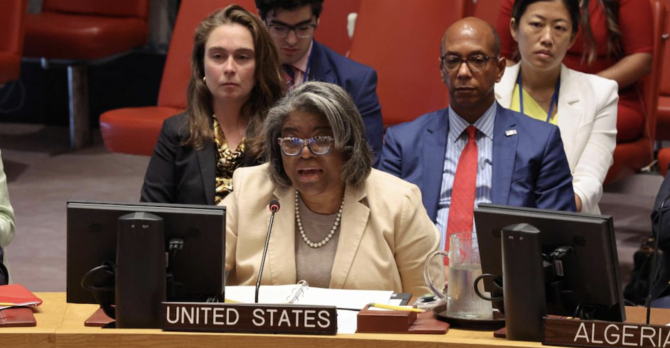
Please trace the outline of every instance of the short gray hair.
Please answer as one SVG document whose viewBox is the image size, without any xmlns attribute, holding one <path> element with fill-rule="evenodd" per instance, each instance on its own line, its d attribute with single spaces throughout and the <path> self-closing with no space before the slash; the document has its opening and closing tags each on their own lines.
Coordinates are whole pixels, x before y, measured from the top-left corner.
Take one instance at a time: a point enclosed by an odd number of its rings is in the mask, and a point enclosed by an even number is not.
<svg viewBox="0 0 670 348">
<path fill-rule="evenodd" d="M 292 184 L 284 169 L 281 149 L 278 143 L 278 139 L 281 135 L 282 128 L 289 114 L 295 111 L 307 112 L 325 117 L 332 128 L 335 148 L 343 154 L 344 162 L 340 177 L 345 184 L 356 187 L 363 183 L 371 172 L 373 155 L 372 151 L 365 138 L 365 128 L 361 115 L 349 94 L 338 85 L 320 82 L 307 82 L 292 90 L 269 111 L 264 123 L 265 131 L 266 160 L 269 164 L 269 173 L 274 183 L 281 186 L 291 186 Z"/>
</svg>

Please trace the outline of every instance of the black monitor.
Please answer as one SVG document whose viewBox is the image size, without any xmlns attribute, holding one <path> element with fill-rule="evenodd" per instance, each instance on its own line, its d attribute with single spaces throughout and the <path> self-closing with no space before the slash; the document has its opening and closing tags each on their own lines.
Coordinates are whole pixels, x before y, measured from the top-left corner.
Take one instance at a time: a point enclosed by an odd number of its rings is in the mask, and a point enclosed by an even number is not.
<svg viewBox="0 0 670 348">
<path fill-rule="evenodd" d="M 561 266 L 562 277 L 556 277 L 560 282 L 547 287 L 547 291 L 554 290 L 553 294 L 547 294 L 547 310 L 549 314 L 574 316 L 576 310 L 590 309 L 592 319 L 623 322 L 625 318 L 625 308 L 619 272 L 617 250 L 612 217 L 608 216 L 486 204 L 480 204 L 474 213 L 483 272 L 502 277 L 501 229 L 507 226 L 520 223 L 527 223 L 540 230 L 540 239 L 543 255 L 548 256 L 558 248 L 568 247 L 554 255 L 561 255 L 559 262 L 551 264 L 550 268 L 552 275 L 557 266 Z M 485 290 L 492 293 L 495 289 L 491 281 L 485 281 Z M 551 302 L 556 296 L 560 296 L 559 301 Z"/>
<path fill-rule="evenodd" d="M 167 300 L 172 301 L 185 301 L 200 302 L 216 296 L 223 300 L 224 286 L 225 242 L 225 207 L 209 206 L 145 203 L 121 203 L 74 201 L 67 202 L 67 303 L 97 303 L 91 291 L 84 289 L 81 284 L 83 275 L 106 262 L 116 262 L 118 218 L 129 213 L 140 212 L 152 213 L 163 219 L 165 247 L 167 258 Z"/>
</svg>

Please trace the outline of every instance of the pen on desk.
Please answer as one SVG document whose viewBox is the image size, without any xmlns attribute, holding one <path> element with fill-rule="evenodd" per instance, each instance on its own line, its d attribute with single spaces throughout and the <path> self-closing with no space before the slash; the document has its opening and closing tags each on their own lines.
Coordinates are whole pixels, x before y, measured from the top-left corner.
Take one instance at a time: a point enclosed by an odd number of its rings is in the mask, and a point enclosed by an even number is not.
<svg viewBox="0 0 670 348">
<path fill-rule="evenodd" d="M 374 307 L 392 310 L 403 311 L 408 311 L 421 313 L 425 312 L 424 310 L 415 308 L 406 307 L 389 305 L 386 304 L 370 303 L 370 307 Z"/>
</svg>

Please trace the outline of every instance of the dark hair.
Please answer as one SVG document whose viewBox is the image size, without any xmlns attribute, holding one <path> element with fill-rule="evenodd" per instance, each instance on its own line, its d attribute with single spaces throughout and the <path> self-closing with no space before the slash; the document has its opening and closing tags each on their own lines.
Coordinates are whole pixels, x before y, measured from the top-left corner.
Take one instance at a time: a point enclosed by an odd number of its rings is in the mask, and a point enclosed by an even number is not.
<svg viewBox="0 0 670 348">
<path fill-rule="evenodd" d="M 269 164 L 268 170 L 272 181 L 276 184 L 284 187 L 293 185 L 284 169 L 281 150 L 277 140 L 281 135 L 281 131 L 286 119 L 292 112 L 297 111 L 307 112 L 324 117 L 329 123 L 333 132 L 334 142 L 334 147 L 342 153 L 345 161 L 342 167 L 340 177 L 343 182 L 354 187 L 362 185 L 371 172 L 373 156 L 372 151 L 366 140 L 365 133 L 365 126 L 358 110 L 351 96 L 340 86 L 334 84 L 313 81 L 302 84 L 292 90 L 270 110 L 264 124 L 266 148 L 266 160 Z"/>
<path fill-rule="evenodd" d="M 242 108 L 241 113 L 249 117 L 246 135 L 246 153 L 252 158 L 259 158 L 263 156 L 264 146 L 262 132 L 262 124 L 270 107 L 283 96 L 285 86 L 277 52 L 270 35 L 263 23 L 257 17 L 241 7 L 236 5 L 231 5 L 223 9 L 216 11 L 200 23 L 196 30 L 191 59 L 191 76 L 188 87 L 187 110 L 189 117 L 189 136 L 182 145 L 200 149 L 213 140 L 212 119 L 213 112 L 212 95 L 203 79 L 204 75 L 204 58 L 206 41 L 213 30 L 223 25 L 240 24 L 249 30 L 253 39 L 256 63 L 254 75 L 255 83 L 248 100 Z"/>
<path fill-rule="evenodd" d="M 576 35 L 578 31 L 581 16 L 579 4 L 579 0 L 560 0 L 565 6 L 569 13 L 572 24 L 572 34 Z M 512 8 L 512 18 L 514 19 L 517 26 L 518 27 L 521 18 L 526 11 L 528 6 L 541 1 L 545 1 L 547 2 L 556 0 L 516 0 Z"/>
<path fill-rule="evenodd" d="M 304 6 L 309 5 L 311 6 L 313 15 L 318 19 L 322 11 L 323 4 L 324 0 L 255 0 L 255 4 L 260 14 L 261 19 L 265 21 L 267 14 L 271 11 L 275 11 L 279 9 L 291 11 Z"/>
<path fill-rule="evenodd" d="M 583 48 L 583 54 L 582 59 L 585 59 L 589 65 L 595 60 L 597 54 L 594 36 L 590 24 L 589 4 L 591 0 L 584 0 L 580 9 L 579 4 L 579 0 L 561 0 L 570 14 L 572 25 L 573 36 L 577 34 L 580 22 L 582 26 Z M 614 54 L 618 59 L 622 55 L 620 42 L 621 38 L 621 34 L 618 23 L 618 17 L 619 5 L 618 0 L 596 0 L 603 6 L 607 19 L 608 41 L 608 54 Z M 532 4 L 541 1 L 554 1 L 552 0 L 516 0 L 512 9 L 512 17 L 518 25 L 521 17 L 525 12 L 527 7 Z"/>
<path fill-rule="evenodd" d="M 621 43 L 622 34 L 619 27 L 619 0 L 598 0 L 606 15 L 607 31 L 607 55 L 613 55 L 618 59 L 623 58 L 623 51 Z M 590 22 L 589 4 L 591 0 L 584 0 L 582 4 L 582 18 L 581 18 L 583 41 L 584 53 L 582 59 L 586 59 L 589 66 L 595 59 L 597 54 L 595 40 L 592 33 Z"/>
</svg>

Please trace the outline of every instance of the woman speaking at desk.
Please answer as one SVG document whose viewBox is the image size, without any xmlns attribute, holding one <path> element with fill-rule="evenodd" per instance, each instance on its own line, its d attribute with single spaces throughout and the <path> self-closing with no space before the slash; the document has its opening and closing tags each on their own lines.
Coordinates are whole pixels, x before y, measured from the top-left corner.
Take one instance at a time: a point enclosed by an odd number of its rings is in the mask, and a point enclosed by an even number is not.
<svg viewBox="0 0 670 348">
<path fill-rule="evenodd" d="M 366 142 L 363 121 L 350 96 L 339 86 L 317 82 L 308 82 L 296 88 L 271 109 L 265 122 L 265 145 L 267 149 L 267 164 L 237 170 L 233 178 L 235 189 L 221 204 L 227 206 L 226 267 L 229 285 L 255 285 L 264 247 L 270 214 L 268 207 L 269 201 L 278 200 L 282 207 L 275 217 L 261 283 L 270 285 L 293 284 L 298 280 L 305 280 L 312 286 L 329 288 L 390 290 L 418 294 L 429 292 L 421 274 L 425 257 L 439 246 L 439 235 L 423 207 L 419 189 L 414 185 L 372 168 L 372 153 Z M 438 263 L 435 274 L 441 274 Z"/>
<path fill-rule="evenodd" d="M 562 64 L 563 59 L 576 38 L 580 19 L 579 0 L 518 0 L 514 3 L 510 25 L 512 37 L 517 41 L 521 60 L 515 65 L 507 67 L 502 79 L 495 87 L 496 99 L 502 106 L 539 120 L 558 125 L 573 179 L 577 211 L 599 214 L 598 204 L 602 194 L 602 185 L 613 160 L 613 152 L 616 144 L 617 100 L 617 83 L 611 80 L 569 69 Z"/>
<path fill-rule="evenodd" d="M 284 83 L 278 59 L 278 55 L 269 32 L 258 18 L 239 6 L 231 5 L 212 14 L 201 23 L 196 30 L 191 60 L 191 76 L 188 88 L 188 105 L 185 113 L 169 118 L 165 121 L 146 173 L 140 200 L 148 202 L 212 205 L 221 201 L 232 189 L 232 174 L 238 167 L 259 164 L 262 157 L 263 147 L 262 124 L 269 108 L 283 95 Z"/>
</svg>

